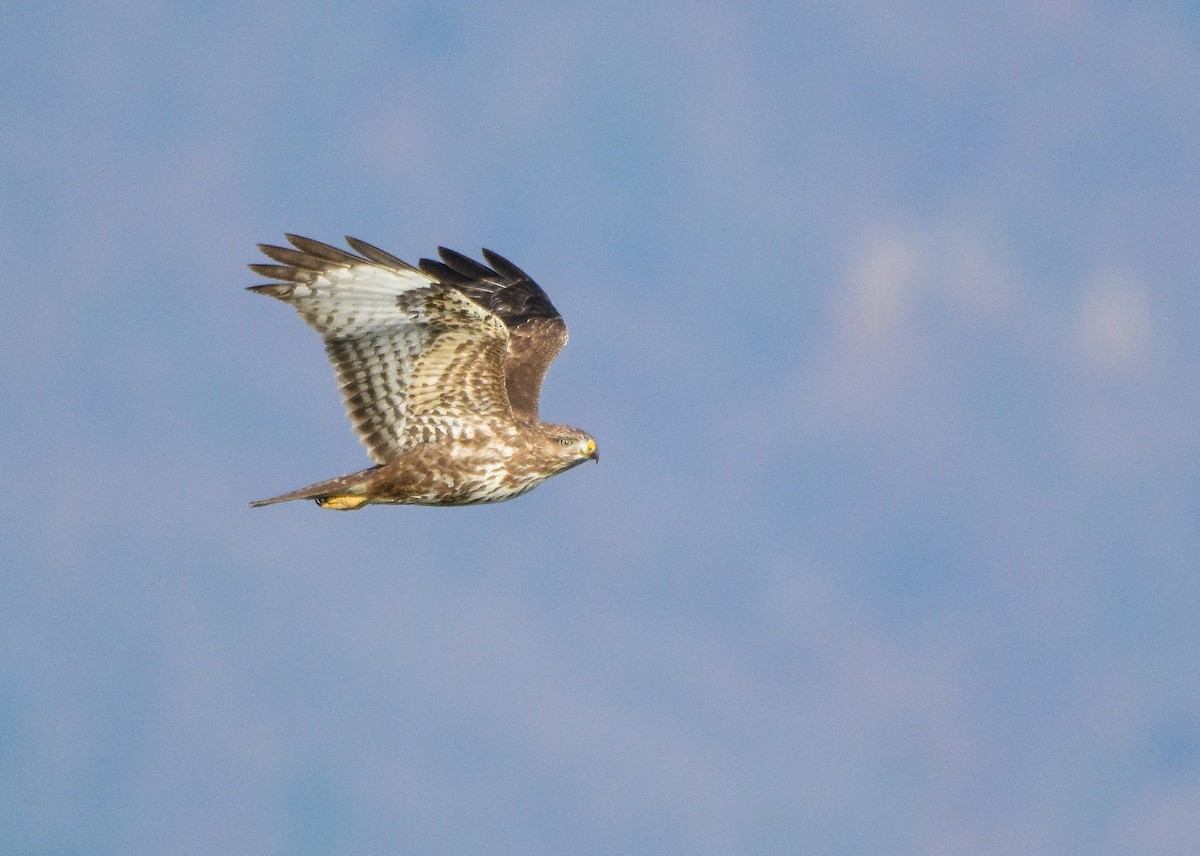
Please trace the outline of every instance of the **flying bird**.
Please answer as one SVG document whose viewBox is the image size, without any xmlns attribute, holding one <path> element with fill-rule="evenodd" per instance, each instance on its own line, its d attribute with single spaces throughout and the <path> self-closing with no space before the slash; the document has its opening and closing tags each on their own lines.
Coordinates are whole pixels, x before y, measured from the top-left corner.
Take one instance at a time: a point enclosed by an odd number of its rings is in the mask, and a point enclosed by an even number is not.
<svg viewBox="0 0 1200 856">
<path fill-rule="evenodd" d="M 440 261 L 421 259 L 416 267 L 359 239 L 345 239 L 356 254 L 311 239 L 288 234 L 292 248 L 261 244 L 259 248 L 274 264 L 249 264 L 250 269 L 274 282 L 248 288 L 292 305 L 320 335 L 338 377 L 348 415 L 376 466 L 251 503 L 254 507 L 307 498 L 324 508 L 352 511 L 368 504 L 461 505 L 500 502 L 525 493 L 550 477 L 599 456 L 594 438 L 578 428 L 539 421 L 540 388 L 548 368 L 567 340 L 567 327 L 543 290 L 524 271 L 494 252 L 483 250 L 485 264 L 440 247 Z"/>
</svg>

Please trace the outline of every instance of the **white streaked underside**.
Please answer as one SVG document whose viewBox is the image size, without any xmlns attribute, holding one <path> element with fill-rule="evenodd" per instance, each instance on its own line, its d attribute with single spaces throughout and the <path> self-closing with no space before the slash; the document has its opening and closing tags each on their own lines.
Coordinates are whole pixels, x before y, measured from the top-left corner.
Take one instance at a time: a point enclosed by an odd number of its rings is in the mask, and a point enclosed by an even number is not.
<svg viewBox="0 0 1200 856">
<path fill-rule="evenodd" d="M 501 320 L 451 287 L 441 285 L 415 270 L 389 268 L 366 263 L 330 268 L 317 274 L 311 282 L 291 284 L 286 298 L 324 339 L 328 355 L 337 372 L 349 416 L 374 462 L 385 463 L 421 443 L 472 437 L 481 429 L 493 434 L 496 426 L 513 424 L 505 387 L 503 362 L 509 334 Z"/>
</svg>

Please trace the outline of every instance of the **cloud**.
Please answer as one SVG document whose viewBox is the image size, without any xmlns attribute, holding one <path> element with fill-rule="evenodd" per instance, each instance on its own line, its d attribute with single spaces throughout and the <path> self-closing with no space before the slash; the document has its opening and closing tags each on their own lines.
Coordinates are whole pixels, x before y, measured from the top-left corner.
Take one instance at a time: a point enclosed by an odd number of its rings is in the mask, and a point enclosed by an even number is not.
<svg viewBox="0 0 1200 856">
<path fill-rule="evenodd" d="M 1151 325 L 1148 296 L 1139 284 L 1119 275 L 1106 275 L 1090 285 L 1084 296 L 1074 336 L 1080 357 L 1087 365 L 1101 371 L 1112 371 L 1127 368 L 1144 357 L 1153 333 Z"/>
</svg>

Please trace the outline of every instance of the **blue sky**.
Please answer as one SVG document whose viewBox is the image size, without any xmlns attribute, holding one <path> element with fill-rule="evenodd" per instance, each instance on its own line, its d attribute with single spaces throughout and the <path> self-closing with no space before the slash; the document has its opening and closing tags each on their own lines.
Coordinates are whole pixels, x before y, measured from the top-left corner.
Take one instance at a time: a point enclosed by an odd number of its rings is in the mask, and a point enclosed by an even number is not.
<svg viewBox="0 0 1200 856">
<path fill-rule="evenodd" d="M 478 852 L 1194 854 L 1200 847 L 1200 387 L 1200 216 L 1200 18 L 1191 4 L 925 2 L 597 4 L 507 2 L 450 4 L 45 4 L 13 11 L 0 35 L 0 267 L 9 310 L 0 317 L 0 472 L 9 488 L 0 524 L 0 852 L 29 854 Z M 604 462 L 572 471 L 511 504 L 473 509 L 376 508 L 340 515 L 297 503 L 250 511 L 247 501 L 365 466 L 317 338 L 287 308 L 245 293 L 257 242 L 278 242 L 286 230 L 334 242 L 351 233 L 406 258 L 490 246 L 535 275 L 567 318 L 573 337 L 548 378 L 542 413 L 595 434 Z"/>
</svg>

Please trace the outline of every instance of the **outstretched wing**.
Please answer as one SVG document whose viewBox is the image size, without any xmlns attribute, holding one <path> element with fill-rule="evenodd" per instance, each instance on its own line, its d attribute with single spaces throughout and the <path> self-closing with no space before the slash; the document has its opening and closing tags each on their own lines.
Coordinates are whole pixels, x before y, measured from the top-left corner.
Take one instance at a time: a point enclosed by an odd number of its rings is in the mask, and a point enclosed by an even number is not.
<svg viewBox="0 0 1200 856">
<path fill-rule="evenodd" d="M 286 235 L 296 249 L 260 244 L 262 252 L 279 264 L 250 264 L 253 271 L 278 282 L 249 288 L 293 305 L 309 325 L 322 335 L 330 359 L 337 372 L 348 414 L 374 462 L 387 462 L 422 442 L 470 437 L 481 431 L 489 433 L 513 419 L 506 392 L 504 361 L 509 334 L 502 320 L 451 286 L 364 242 L 346 239 L 361 256 L 300 236 Z"/>
<path fill-rule="evenodd" d="M 542 289 L 522 270 L 498 254 L 484 248 L 483 255 L 490 267 L 451 250 L 439 247 L 440 262 L 421 258 L 419 265 L 421 272 L 457 289 L 503 320 L 509 331 L 505 370 L 509 400 L 516 419 L 537 421 L 541 387 L 548 368 L 567 341 L 567 328 L 562 318 Z"/>
</svg>

